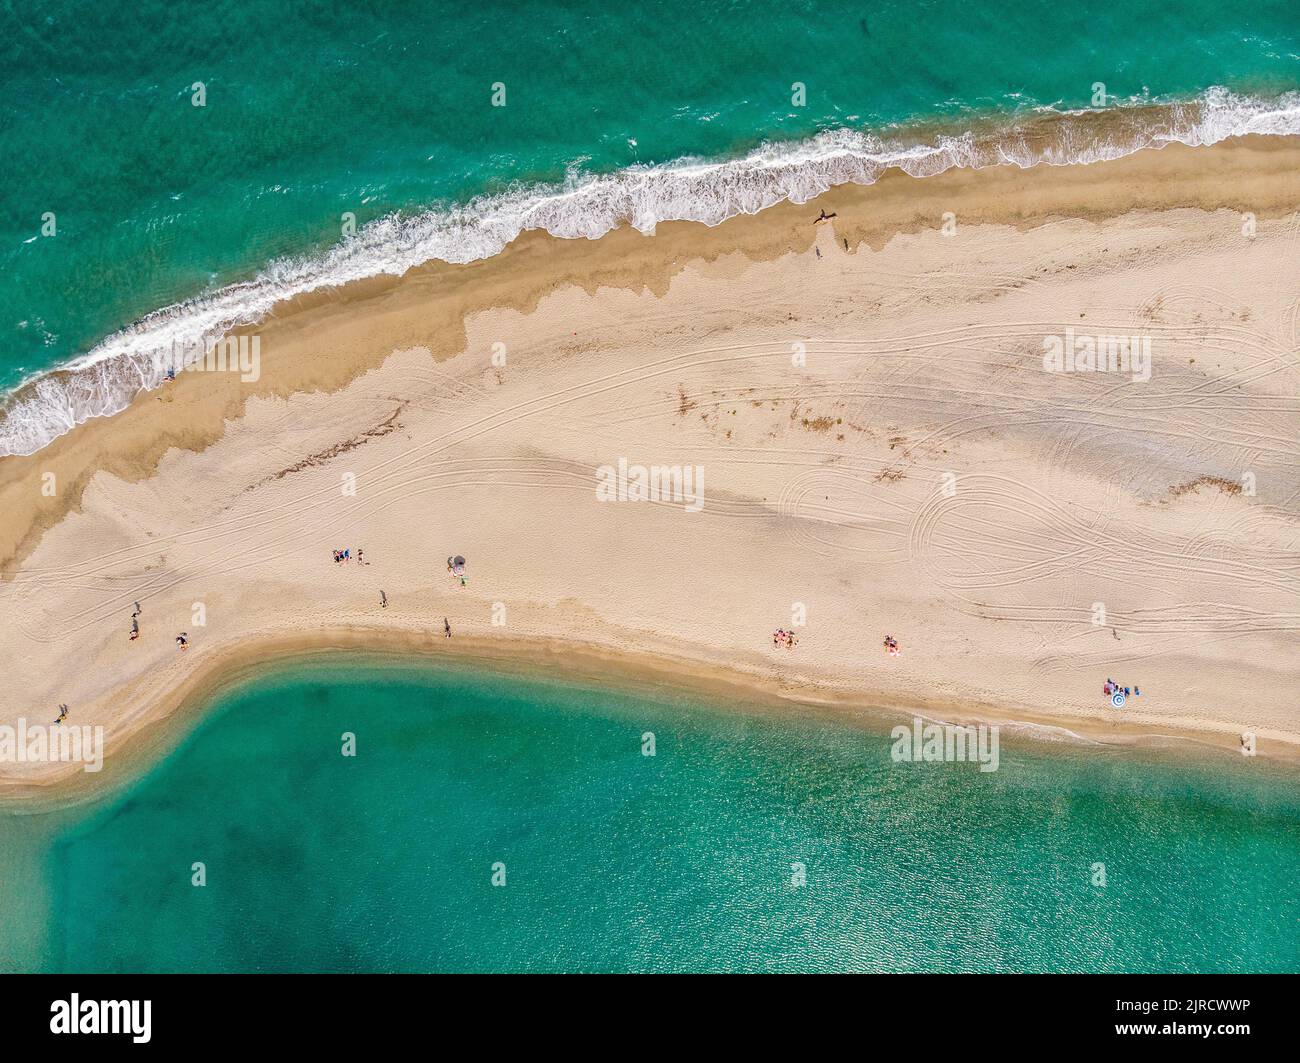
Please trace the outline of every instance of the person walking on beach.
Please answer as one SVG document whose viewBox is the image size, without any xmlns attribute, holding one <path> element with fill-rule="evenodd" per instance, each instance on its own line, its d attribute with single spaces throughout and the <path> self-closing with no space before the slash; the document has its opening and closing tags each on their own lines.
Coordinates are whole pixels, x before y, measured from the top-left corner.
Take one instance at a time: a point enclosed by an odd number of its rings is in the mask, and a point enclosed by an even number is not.
<svg viewBox="0 0 1300 1063">
<path fill-rule="evenodd" d="M 54 723 L 58 725 L 62 724 L 66 719 L 68 714 L 68 706 L 65 704 L 60 704 L 60 714 Z"/>
<path fill-rule="evenodd" d="M 183 632 L 177 636 L 175 640 L 181 650 L 186 650 L 188 647 L 187 633 Z"/>
<path fill-rule="evenodd" d="M 133 619 L 141 615 L 142 610 L 138 601 L 133 603 L 134 607 L 134 610 L 132 615 Z"/>
<path fill-rule="evenodd" d="M 138 639 L 139 635 L 139 629 L 138 620 L 133 617 L 131 624 L 131 631 L 129 636 L 129 640 L 133 641 Z"/>
<path fill-rule="evenodd" d="M 379 592 L 380 598 L 381 608 L 386 608 L 387 604 L 387 600 L 385 592 L 381 589 Z"/>
<path fill-rule="evenodd" d="M 363 550 L 359 547 L 357 551 L 357 560 L 358 564 L 364 564 L 363 555 Z"/>
<path fill-rule="evenodd" d="M 449 639 L 452 637 L 451 629 L 449 623 L 448 619 L 444 616 L 444 629 L 445 637 Z"/>
</svg>

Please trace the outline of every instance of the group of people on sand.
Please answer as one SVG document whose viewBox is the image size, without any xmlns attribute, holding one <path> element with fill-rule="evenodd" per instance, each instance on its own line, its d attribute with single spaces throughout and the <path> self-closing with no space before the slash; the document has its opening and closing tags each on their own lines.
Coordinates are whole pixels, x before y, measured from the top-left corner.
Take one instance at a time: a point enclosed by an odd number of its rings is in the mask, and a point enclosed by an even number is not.
<svg viewBox="0 0 1300 1063">
<path fill-rule="evenodd" d="M 333 559 L 335 563 L 352 562 L 351 548 L 333 550 Z M 362 548 L 357 548 L 356 553 L 356 560 L 358 564 L 365 564 L 363 552 Z"/>
<path fill-rule="evenodd" d="M 789 649 L 793 649 L 797 642 L 797 639 L 793 632 L 782 629 L 777 629 L 772 636 L 774 647 L 784 645 Z M 892 635 L 886 635 L 884 639 L 884 647 L 889 656 L 898 656 L 901 652 L 898 642 Z"/>
<path fill-rule="evenodd" d="M 1136 687 L 1130 688 L 1126 686 L 1122 686 L 1108 677 L 1103 687 L 1104 694 L 1111 696 L 1118 693 L 1122 693 L 1125 697 L 1132 696 L 1140 696 L 1140 689 Z"/>
<path fill-rule="evenodd" d="M 131 626 L 129 636 L 129 641 L 137 641 L 140 636 L 140 631 L 138 619 L 142 611 L 139 601 L 133 603 L 133 611 L 131 615 Z M 176 644 L 182 650 L 186 650 L 188 646 L 188 635 L 185 631 L 175 637 Z"/>
</svg>

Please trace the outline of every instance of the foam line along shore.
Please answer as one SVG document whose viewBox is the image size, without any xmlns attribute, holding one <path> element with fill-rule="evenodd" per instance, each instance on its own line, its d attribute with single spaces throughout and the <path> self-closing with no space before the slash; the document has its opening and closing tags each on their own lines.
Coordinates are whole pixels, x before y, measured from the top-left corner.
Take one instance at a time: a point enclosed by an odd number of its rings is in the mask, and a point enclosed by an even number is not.
<svg viewBox="0 0 1300 1063">
<path fill-rule="evenodd" d="M 1204 146 L 1247 135 L 1286 137 L 1300 135 L 1300 93 L 1258 99 L 1215 87 L 1196 99 L 1158 104 L 1142 101 L 1120 101 L 1102 110 L 1057 110 L 1046 106 L 1013 116 L 990 114 L 956 127 L 939 121 L 875 134 L 848 128 L 828 130 L 806 141 L 769 143 L 735 160 L 686 159 L 658 166 L 634 166 L 607 174 L 585 174 L 575 168 L 563 186 L 527 186 L 443 208 L 383 217 L 360 228 L 322 254 L 277 259 L 249 279 L 152 312 L 60 366 L 35 373 L 12 389 L 0 407 L 0 456 L 30 454 L 89 419 L 119 413 L 138 393 L 160 386 L 171 368 L 194 358 L 230 330 L 254 325 L 286 301 L 368 279 L 399 276 L 428 263 L 463 264 L 493 258 L 523 233 L 538 232 L 564 239 L 597 239 L 622 225 L 649 235 L 664 222 L 693 221 L 714 227 L 731 217 L 754 214 L 783 202 L 802 204 L 841 184 L 870 185 L 891 171 L 922 178 L 957 169 L 1090 165 L 1169 145 Z"/>
</svg>

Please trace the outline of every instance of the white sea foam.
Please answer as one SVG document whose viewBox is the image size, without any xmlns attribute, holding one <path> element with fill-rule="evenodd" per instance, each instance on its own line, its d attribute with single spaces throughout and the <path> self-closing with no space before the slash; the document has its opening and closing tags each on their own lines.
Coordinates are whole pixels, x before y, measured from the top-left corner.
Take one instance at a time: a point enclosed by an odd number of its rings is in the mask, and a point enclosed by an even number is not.
<svg viewBox="0 0 1300 1063">
<path fill-rule="evenodd" d="M 841 183 L 872 184 L 891 167 L 921 178 L 959 167 L 1090 164 L 1173 143 L 1200 146 L 1243 134 L 1300 135 L 1300 92 L 1263 100 L 1213 88 L 1193 102 L 1158 106 L 1136 99 L 1131 106 L 1104 112 L 1040 110 L 983 133 L 935 134 L 926 138 L 837 129 L 800 142 L 765 145 L 741 158 L 718 162 L 688 159 L 657 166 L 635 166 L 602 176 L 571 173 L 563 186 L 519 188 L 449 208 L 376 220 L 320 256 L 276 260 L 254 279 L 155 312 L 111 336 L 59 369 L 27 381 L 10 395 L 0 416 L 0 456 L 33 453 L 82 421 L 122 410 L 137 393 L 163 383 L 166 362 L 157 353 L 213 338 L 234 327 L 256 323 L 283 299 L 369 277 L 399 274 L 426 262 L 465 263 L 494 256 L 523 232 L 542 229 L 557 237 L 597 239 L 623 223 L 650 234 L 659 222 L 687 220 L 714 225 L 736 215 L 755 213 L 787 199 L 800 204 Z"/>
</svg>

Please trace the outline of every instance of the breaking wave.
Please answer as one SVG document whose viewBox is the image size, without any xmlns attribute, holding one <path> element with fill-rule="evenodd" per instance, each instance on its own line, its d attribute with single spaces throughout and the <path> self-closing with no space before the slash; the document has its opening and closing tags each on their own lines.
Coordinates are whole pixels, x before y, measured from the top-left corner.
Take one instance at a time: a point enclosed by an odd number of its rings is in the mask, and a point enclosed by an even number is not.
<svg viewBox="0 0 1300 1063">
<path fill-rule="evenodd" d="M 0 456 L 32 454 L 85 420 L 120 412 L 140 392 L 161 385 L 170 361 L 160 354 L 209 342 L 235 327 L 254 324 L 282 300 L 369 277 L 399 275 L 426 262 L 467 263 L 496 255 L 523 232 L 543 229 L 555 237 L 596 239 L 625 223 L 649 235 L 663 221 L 694 221 L 713 226 L 739 214 L 753 214 L 782 201 L 805 202 L 839 184 L 871 184 L 892 168 L 920 178 L 955 168 L 1090 164 L 1176 143 L 1199 147 L 1244 134 L 1300 135 L 1300 92 L 1269 99 L 1239 95 L 1215 87 L 1194 100 L 1170 104 L 1138 100 L 1102 110 L 1061 111 L 1045 108 L 989 119 L 985 125 L 959 131 L 917 128 L 877 133 L 838 128 L 800 142 L 767 144 L 742 157 L 721 161 L 686 159 L 657 166 L 635 166 L 599 176 L 572 172 L 562 185 L 520 188 L 454 206 L 376 220 L 321 255 L 275 260 L 253 279 L 151 313 L 62 366 L 30 378 L 8 395 L 0 409 Z"/>
</svg>

